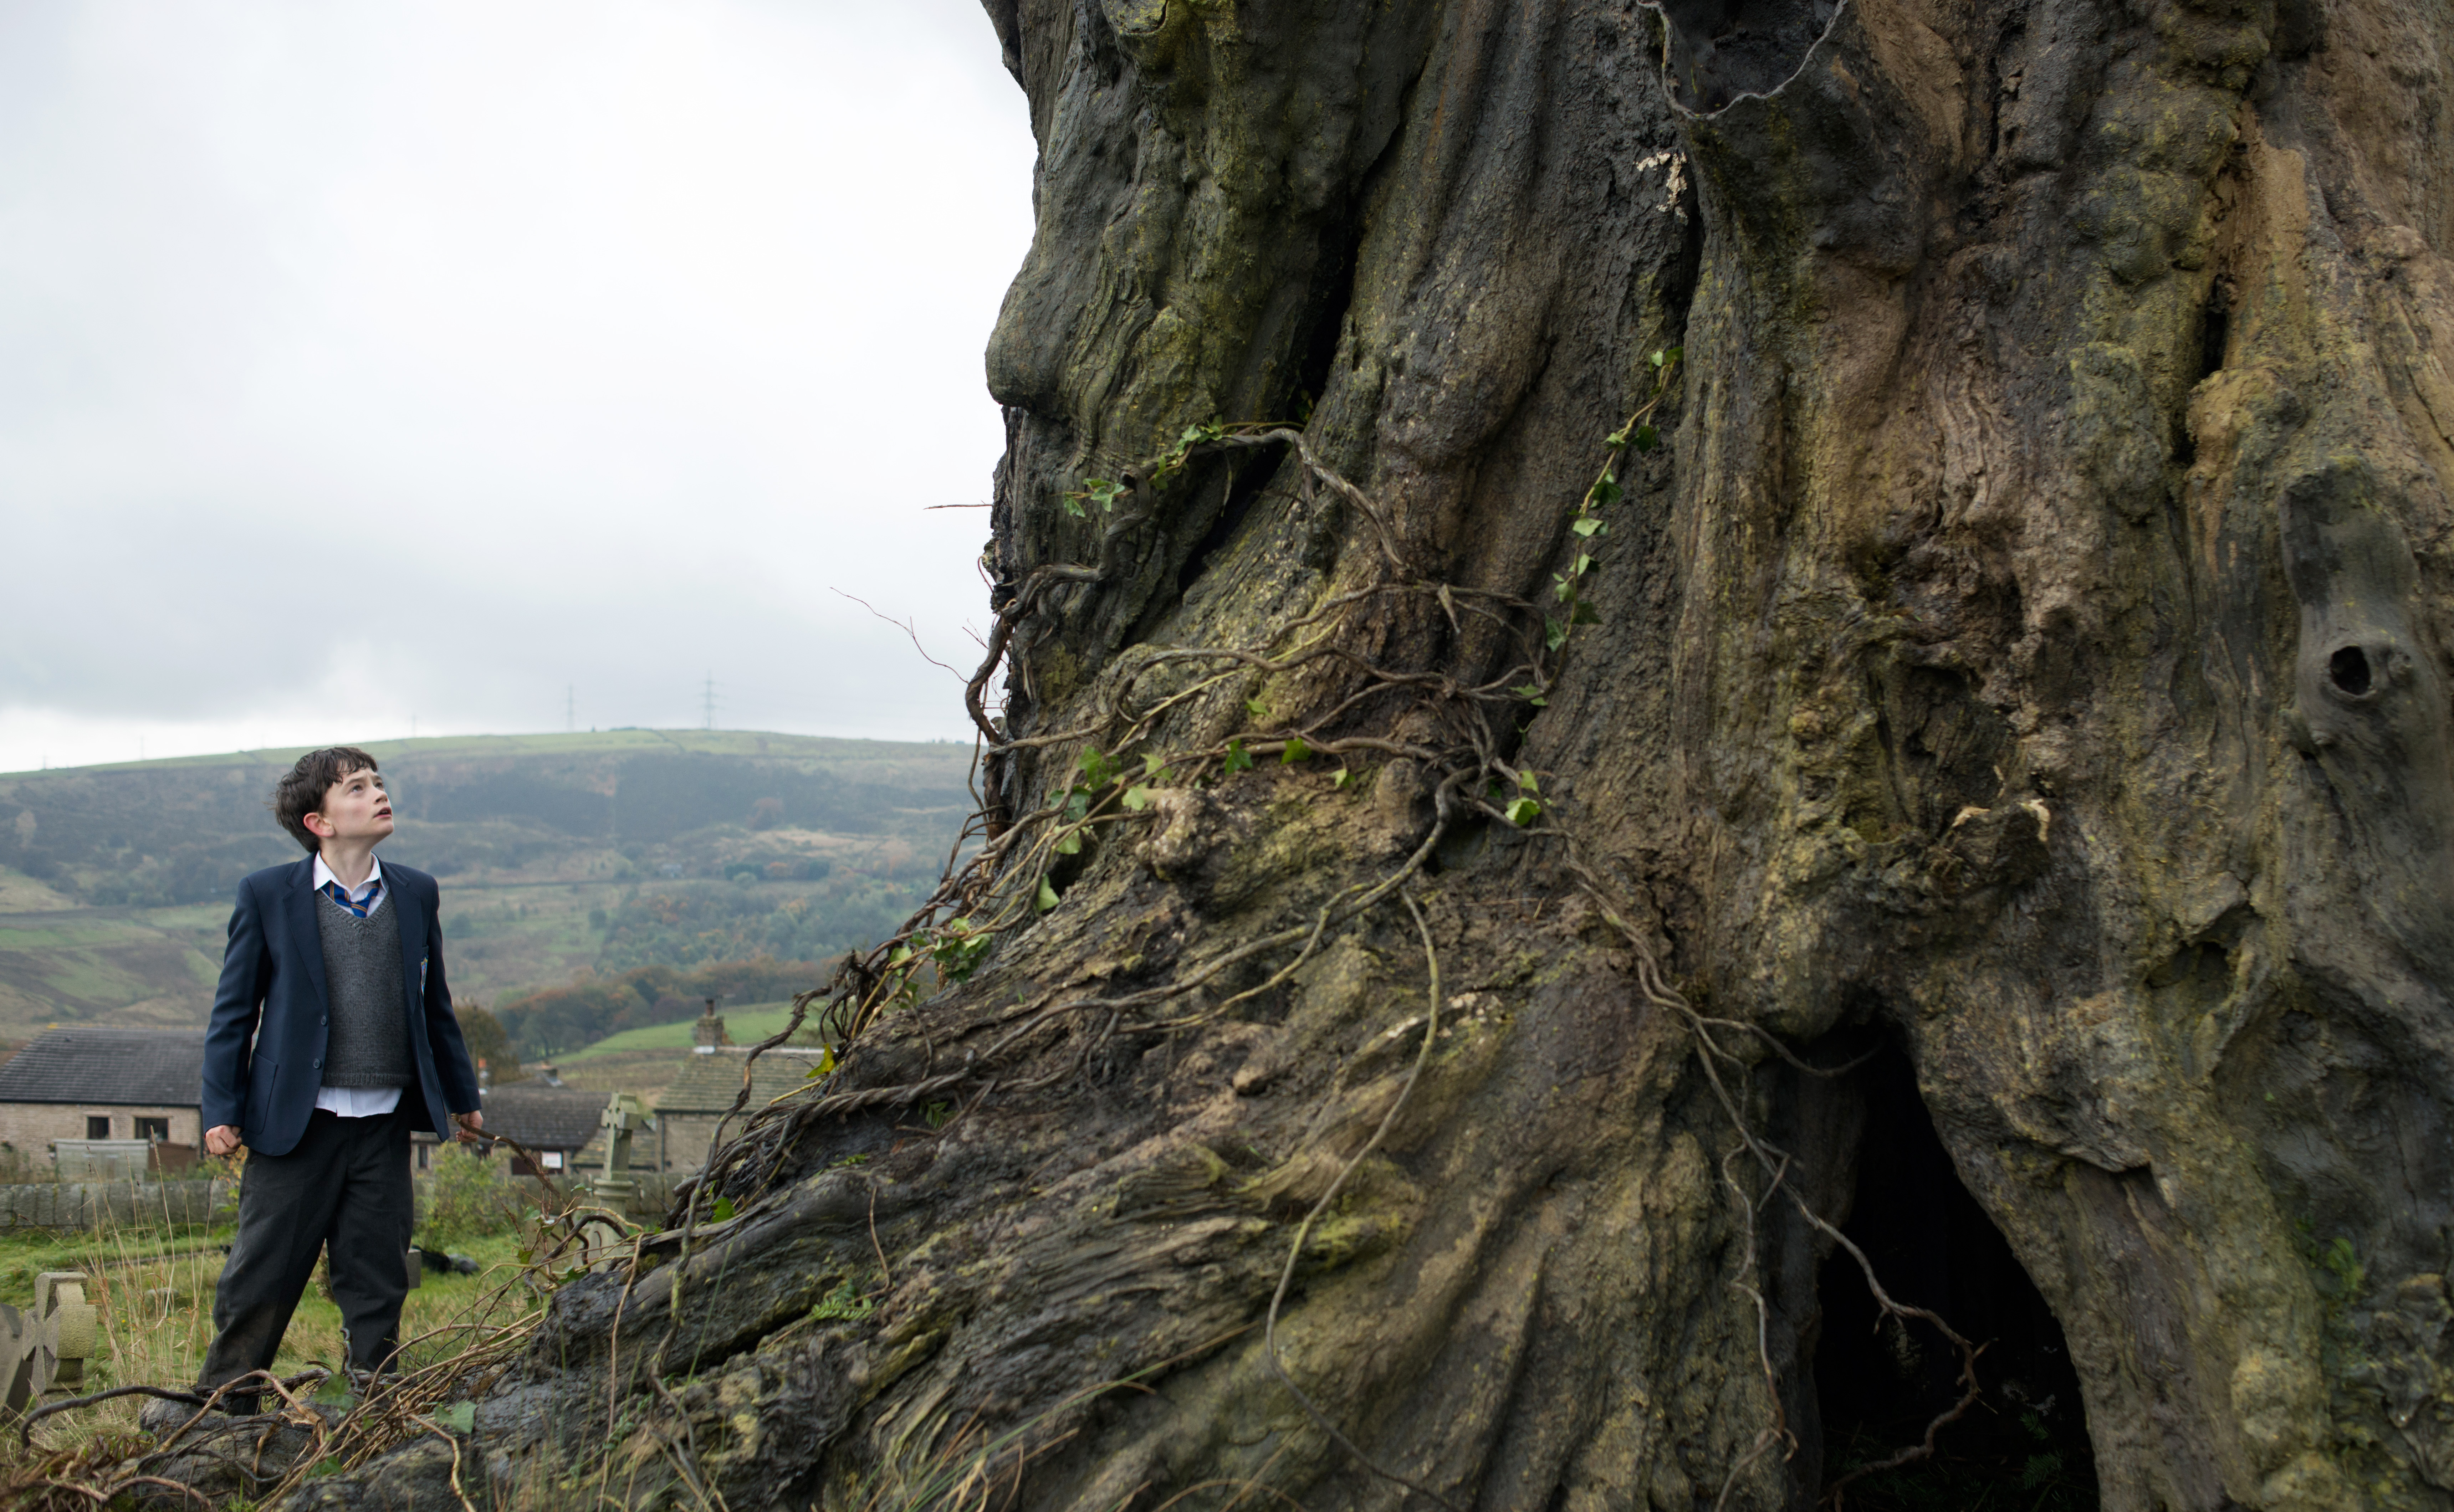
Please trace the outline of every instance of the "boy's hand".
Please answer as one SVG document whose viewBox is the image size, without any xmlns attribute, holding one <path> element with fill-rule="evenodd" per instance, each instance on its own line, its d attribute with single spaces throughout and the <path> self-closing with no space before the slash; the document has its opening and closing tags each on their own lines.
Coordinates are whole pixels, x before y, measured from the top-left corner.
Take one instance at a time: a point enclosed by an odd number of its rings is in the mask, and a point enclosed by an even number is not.
<svg viewBox="0 0 2454 1512">
<path fill-rule="evenodd" d="M 228 1156 L 238 1150 L 242 1142 L 240 1131 L 236 1126 L 221 1125 L 210 1129 L 205 1136 L 206 1154 L 216 1158 Z"/>
<path fill-rule="evenodd" d="M 454 1137 L 456 1140 L 467 1142 L 477 1142 L 476 1133 L 484 1128 L 482 1112 L 454 1113 L 453 1119 L 459 1128 Z"/>
</svg>

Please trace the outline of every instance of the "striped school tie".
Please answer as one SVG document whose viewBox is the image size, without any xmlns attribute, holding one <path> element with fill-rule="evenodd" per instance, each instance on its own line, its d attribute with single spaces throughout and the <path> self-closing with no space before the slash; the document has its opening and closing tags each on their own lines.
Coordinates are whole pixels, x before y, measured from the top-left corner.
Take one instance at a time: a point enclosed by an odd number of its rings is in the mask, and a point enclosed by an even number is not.
<svg viewBox="0 0 2454 1512">
<path fill-rule="evenodd" d="M 337 881 L 327 881 L 320 890 L 333 901 L 360 919 L 369 918 L 372 909 L 380 900 L 383 895 L 383 883 L 377 879 L 363 902 L 353 901 Z"/>
</svg>

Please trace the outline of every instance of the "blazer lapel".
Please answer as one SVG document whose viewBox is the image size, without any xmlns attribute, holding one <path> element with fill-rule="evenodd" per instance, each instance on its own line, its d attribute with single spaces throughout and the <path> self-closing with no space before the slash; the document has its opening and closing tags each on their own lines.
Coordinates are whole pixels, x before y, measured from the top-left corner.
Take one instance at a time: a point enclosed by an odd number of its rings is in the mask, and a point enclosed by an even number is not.
<svg viewBox="0 0 2454 1512">
<path fill-rule="evenodd" d="M 388 877 L 386 887 L 389 897 L 388 906 L 396 912 L 403 962 L 403 981 L 412 1014 L 422 1006 L 425 978 L 424 967 L 428 956 L 427 924 L 424 909 L 411 899 L 406 889 L 397 886 Z"/>
<path fill-rule="evenodd" d="M 330 1015 L 330 998 L 321 943 L 321 932 L 315 910 L 315 892 L 312 884 L 313 863 L 312 859 L 297 863 L 295 877 L 285 889 L 290 942 L 295 960 L 312 989 L 322 1015 Z"/>
</svg>

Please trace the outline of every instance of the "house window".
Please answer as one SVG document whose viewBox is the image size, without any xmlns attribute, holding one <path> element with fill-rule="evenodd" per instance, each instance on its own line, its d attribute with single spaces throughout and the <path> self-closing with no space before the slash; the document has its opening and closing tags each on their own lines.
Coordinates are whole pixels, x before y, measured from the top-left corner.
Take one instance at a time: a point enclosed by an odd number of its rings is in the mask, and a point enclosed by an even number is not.
<svg viewBox="0 0 2454 1512">
<path fill-rule="evenodd" d="M 421 1142 L 415 1145 L 415 1168 L 422 1171 L 431 1169 L 431 1154 L 432 1146 Z"/>
<path fill-rule="evenodd" d="M 133 1138 L 155 1142 L 168 1142 L 170 1139 L 170 1121 L 168 1118 L 151 1118 L 138 1117 L 133 1119 Z"/>
<path fill-rule="evenodd" d="M 545 1168 L 550 1171 L 560 1171 L 564 1169 L 565 1157 L 564 1152 L 549 1150 L 541 1153 Z"/>
<path fill-rule="evenodd" d="M 86 1119 L 86 1138 L 90 1139 L 110 1139 L 111 1119 L 108 1115 L 98 1116 L 89 1115 Z"/>
</svg>

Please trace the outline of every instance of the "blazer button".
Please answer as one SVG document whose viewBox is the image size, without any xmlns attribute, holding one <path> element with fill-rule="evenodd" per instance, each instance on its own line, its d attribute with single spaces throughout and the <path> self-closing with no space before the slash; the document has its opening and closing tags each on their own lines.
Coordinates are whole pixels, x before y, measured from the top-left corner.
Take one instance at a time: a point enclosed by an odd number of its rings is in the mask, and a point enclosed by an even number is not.
<svg viewBox="0 0 2454 1512">
<path fill-rule="evenodd" d="M 329 1022 L 329 1017 L 319 1018 L 319 1026 L 328 1026 Z"/>
<path fill-rule="evenodd" d="M 321 1062 L 320 1058 L 312 1061 L 312 1068 L 316 1069 L 320 1069 Z"/>
</svg>

